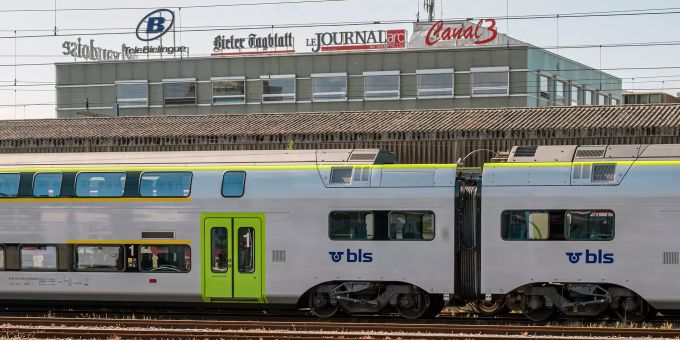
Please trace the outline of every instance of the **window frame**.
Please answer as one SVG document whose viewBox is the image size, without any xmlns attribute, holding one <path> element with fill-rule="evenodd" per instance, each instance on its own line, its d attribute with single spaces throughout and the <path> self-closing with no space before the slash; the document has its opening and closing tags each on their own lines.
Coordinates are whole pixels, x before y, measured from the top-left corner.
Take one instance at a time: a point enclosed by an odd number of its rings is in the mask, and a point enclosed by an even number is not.
<svg viewBox="0 0 680 340">
<path fill-rule="evenodd" d="M 178 79 L 163 79 L 161 82 L 163 98 L 163 106 L 175 107 L 180 106 L 194 106 L 198 104 L 198 83 L 196 78 L 180 78 Z M 193 83 L 194 87 L 194 96 L 192 97 L 166 97 L 165 88 L 166 84 L 179 84 L 182 83 Z M 167 103 L 168 99 L 188 99 L 193 98 L 193 103 Z"/>
<path fill-rule="evenodd" d="M 310 75 L 311 81 L 312 94 L 311 98 L 312 102 L 342 102 L 348 100 L 348 76 L 346 72 L 340 72 L 338 73 L 314 73 Z M 344 80 L 345 84 L 345 92 L 314 92 L 314 83 L 315 79 L 324 78 L 340 78 L 341 76 Z M 337 94 L 342 95 L 342 98 L 320 99 L 314 98 L 318 95 L 335 95 Z"/>
<path fill-rule="evenodd" d="M 448 69 L 428 69 L 416 70 L 416 97 L 419 99 L 427 99 L 450 98 L 455 98 L 455 71 L 452 67 Z M 450 73 L 451 77 L 451 88 L 425 89 L 420 88 L 421 83 L 420 78 L 421 75 L 445 75 Z M 444 95 L 440 94 L 434 95 L 422 95 L 421 92 L 440 92 L 447 91 L 450 90 L 450 95 Z"/>
<path fill-rule="evenodd" d="M 136 257 L 138 261 L 138 271 L 142 273 L 166 273 L 175 274 L 186 273 L 190 273 L 193 268 L 192 263 L 194 254 L 190 245 L 188 244 L 174 244 L 152 243 L 140 243 L 137 249 L 137 255 Z M 181 247 L 189 249 L 189 256 L 190 260 L 189 262 L 190 266 L 188 270 L 176 271 L 164 271 L 144 270 L 142 266 L 142 254 L 146 254 L 141 252 L 141 247 L 154 247 L 152 246 L 161 247 L 167 247 L 176 246 Z"/>
<path fill-rule="evenodd" d="M 227 170 L 223 172 L 222 177 L 222 181 L 220 191 L 222 197 L 227 198 L 240 198 L 244 196 L 245 192 L 246 185 L 247 175 L 246 171 L 240 170 Z M 243 175 L 243 182 L 241 195 L 237 196 L 225 196 L 224 191 L 224 183 L 225 177 L 228 173 L 242 173 Z"/>
<path fill-rule="evenodd" d="M 59 272 L 59 249 L 58 244 L 48 243 L 23 243 L 18 245 L 19 257 L 19 270 L 17 271 L 24 272 Z M 55 248 L 55 267 L 52 269 L 45 269 L 35 268 L 23 269 L 23 255 L 22 251 L 25 246 L 34 246 L 38 247 L 41 246 L 50 247 L 50 246 Z"/>
<path fill-rule="evenodd" d="M 610 242 L 614 240 L 616 235 L 615 225 L 616 227 L 616 214 L 614 210 L 607 208 L 588 208 L 580 209 L 576 208 L 574 209 L 508 209 L 500 211 L 500 224 L 499 233 L 502 241 L 515 242 L 566 242 L 582 242 L 586 241 L 601 242 Z M 567 239 L 567 230 L 568 226 L 566 222 L 566 216 L 571 212 L 589 212 L 610 212 L 612 215 L 612 238 L 605 240 L 577 240 Z M 536 213 L 544 213 L 548 214 L 548 237 L 544 239 L 511 239 L 506 237 L 504 231 L 508 228 L 504 225 L 503 216 L 506 213 L 513 213 L 513 212 Z M 552 238 L 550 215 L 552 213 L 557 213 L 562 211 L 562 231 L 561 235 L 562 239 L 556 239 Z"/>
<path fill-rule="evenodd" d="M 211 105 L 218 106 L 238 105 L 242 105 L 246 103 L 247 86 L 247 82 L 245 76 L 235 76 L 231 77 L 211 77 L 210 81 L 211 85 Z M 218 95 L 216 96 L 214 91 L 216 82 L 243 82 L 243 95 Z M 217 98 L 224 98 L 228 99 L 235 98 L 242 98 L 242 102 L 216 103 L 215 100 Z"/>
<path fill-rule="evenodd" d="M 73 265 L 72 267 L 75 272 L 124 272 L 127 266 L 126 262 L 127 254 L 127 250 L 125 246 L 121 244 L 76 244 L 73 248 Z M 122 268 L 120 269 L 113 268 L 113 269 L 96 268 L 92 269 L 82 269 L 78 268 L 78 247 L 116 247 L 122 250 L 122 259 L 121 257 L 122 264 Z"/>
<path fill-rule="evenodd" d="M 61 197 L 64 174 L 61 172 L 56 171 L 54 172 L 48 172 L 50 171 L 44 172 L 45 171 L 41 172 L 37 172 L 33 174 L 32 186 L 31 191 L 31 196 L 35 198 L 47 198 L 51 199 L 55 198 L 59 198 Z M 44 174 L 57 174 L 61 176 L 59 183 L 59 194 L 55 196 L 36 196 L 35 191 L 36 179 L 39 175 L 43 175 Z"/>
<path fill-rule="evenodd" d="M 283 74 L 279 75 L 260 75 L 261 103 L 265 104 L 290 103 L 295 103 L 297 100 L 297 78 L 296 74 Z M 284 97 L 291 95 L 287 93 L 275 94 L 265 94 L 264 90 L 265 88 L 264 81 L 273 79 L 292 79 L 293 83 L 292 100 L 265 100 L 265 98 Z"/>
<path fill-rule="evenodd" d="M 363 79 L 364 93 L 364 101 L 372 101 L 397 100 L 401 99 L 401 71 L 397 70 L 393 70 L 389 71 L 367 71 L 362 74 Z M 367 79 L 372 76 L 396 76 L 397 78 L 396 90 L 378 90 L 368 91 L 366 83 Z M 375 94 L 383 94 L 396 93 L 396 97 L 368 97 L 368 93 Z"/>
<path fill-rule="evenodd" d="M 148 80 L 119 80 L 115 81 L 116 99 L 116 105 L 120 108 L 149 108 L 149 84 Z M 128 98 L 123 99 L 119 98 L 118 91 L 118 85 L 140 85 L 142 84 L 146 85 L 146 97 L 142 97 Z M 143 100 L 145 101 L 145 104 L 127 105 L 121 105 L 121 103 L 130 102 L 135 102 Z"/>
<path fill-rule="evenodd" d="M 76 174 L 74 182 L 74 192 L 73 190 L 74 197 L 81 198 L 116 198 L 125 197 L 127 185 L 123 185 L 123 191 L 122 195 L 118 196 L 82 196 L 78 195 L 78 180 L 81 174 L 122 174 L 125 179 L 125 183 L 127 183 L 127 172 L 123 171 L 120 172 L 116 171 L 106 171 L 102 172 L 86 171 L 81 171 Z"/>
<path fill-rule="evenodd" d="M 21 179 L 22 177 L 20 172 L 8 172 L 6 173 L 0 173 L 0 176 L 5 175 L 18 175 L 19 180 L 18 182 L 17 189 L 15 195 L 11 196 L 0 196 L 0 199 L 10 199 L 19 197 L 19 192 L 21 185 Z"/>
<path fill-rule="evenodd" d="M 510 96 L 510 66 L 499 66 L 497 67 L 471 67 L 469 72 L 470 76 L 470 97 L 505 97 Z M 507 86 L 476 87 L 475 88 L 474 81 L 474 77 L 475 73 L 499 73 L 501 72 L 505 72 L 507 76 Z M 488 90 L 501 89 L 505 89 L 505 94 L 475 94 L 475 89 Z"/>
<path fill-rule="evenodd" d="M 141 197 L 146 198 L 187 198 L 191 196 L 193 184 L 193 171 L 155 171 L 144 171 L 140 173 L 139 177 L 138 190 L 137 194 Z M 149 173 L 190 173 L 189 188 L 189 193 L 184 196 L 148 196 L 142 195 L 142 186 L 143 176 Z"/>
</svg>

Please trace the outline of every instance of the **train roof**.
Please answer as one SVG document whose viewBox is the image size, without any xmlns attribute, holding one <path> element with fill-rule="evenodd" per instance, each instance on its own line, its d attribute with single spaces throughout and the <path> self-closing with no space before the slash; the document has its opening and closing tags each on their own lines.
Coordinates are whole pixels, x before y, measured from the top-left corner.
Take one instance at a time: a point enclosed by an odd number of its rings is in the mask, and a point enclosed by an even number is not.
<svg viewBox="0 0 680 340">
<path fill-rule="evenodd" d="M 511 149 L 507 162 L 510 163 L 543 163 L 558 162 L 591 161 L 622 160 L 620 161 L 641 159 L 648 160 L 657 160 L 680 159 L 680 144 L 635 144 L 633 145 L 587 145 L 579 146 L 575 145 L 545 146 L 516 146 Z"/>
<path fill-rule="evenodd" d="M 189 165 L 195 166 L 206 165 L 298 165 L 331 164 L 365 165 L 394 164 L 396 160 L 393 154 L 389 151 L 377 149 L 326 149 L 324 150 L 249 150 L 227 151 L 174 151 L 152 152 L 100 152 L 78 153 L 44 153 L 4 154 L 0 155 L 0 167 L 35 167 L 94 166 L 98 167 L 107 166 L 166 166 Z"/>
</svg>

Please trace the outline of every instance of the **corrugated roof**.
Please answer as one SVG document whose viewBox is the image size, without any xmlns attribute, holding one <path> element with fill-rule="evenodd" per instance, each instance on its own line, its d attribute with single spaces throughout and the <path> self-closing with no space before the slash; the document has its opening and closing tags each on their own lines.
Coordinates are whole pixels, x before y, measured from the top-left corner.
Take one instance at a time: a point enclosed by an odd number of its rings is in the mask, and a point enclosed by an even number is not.
<svg viewBox="0 0 680 340">
<path fill-rule="evenodd" d="M 212 136 L 290 135 L 295 134 L 360 133 L 499 131 L 617 128 L 680 127 L 680 104 L 675 104 L 656 105 L 590 106 L 534 108 L 498 108 L 349 112 L 265 114 L 163 116 L 26 120 L 10 120 L 0 121 L 0 141 L 57 139 L 128 138 Z"/>
</svg>

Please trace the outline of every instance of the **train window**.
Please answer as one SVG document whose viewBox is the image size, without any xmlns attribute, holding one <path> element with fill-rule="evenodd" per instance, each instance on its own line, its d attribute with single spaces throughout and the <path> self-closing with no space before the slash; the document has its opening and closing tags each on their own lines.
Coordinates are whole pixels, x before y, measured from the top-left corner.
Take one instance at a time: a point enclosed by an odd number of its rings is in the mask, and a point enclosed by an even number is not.
<svg viewBox="0 0 680 340">
<path fill-rule="evenodd" d="M 32 270 L 57 271 L 57 247 L 53 245 L 23 245 L 20 247 L 21 259 L 21 270 Z"/>
<path fill-rule="evenodd" d="M 551 234 L 550 229 L 551 219 L 548 211 L 503 211 L 501 219 L 501 230 L 502 238 L 506 240 L 547 240 Z"/>
<path fill-rule="evenodd" d="M 224 227 L 216 227 L 211 229 L 211 243 L 212 245 L 211 250 L 212 266 L 211 264 L 212 272 L 219 273 L 223 273 L 227 272 L 229 267 L 228 252 L 228 230 Z"/>
<path fill-rule="evenodd" d="M 431 212 L 419 212 L 393 211 L 389 215 L 389 227 L 388 234 L 390 240 L 432 240 L 434 237 L 434 214 Z"/>
<path fill-rule="evenodd" d="M 375 235 L 374 232 L 374 213 L 369 211 L 368 212 L 354 211 L 342 211 L 338 212 L 331 212 L 329 219 L 329 235 L 332 240 L 373 240 Z"/>
<path fill-rule="evenodd" d="M 253 273 L 255 270 L 255 247 L 254 242 L 255 236 L 255 232 L 254 228 L 250 227 L 239 227 L 238 230 L 238 269 L 240 273 Z"/>
<path fill-rule="evenodd" d="M 122 197 L 124 193 L 126 174 L 123 172 L 107 173 L 95 172 L 80 172 L 76 178 L 76 197 Z"/>
<path fill-rule="evenodd" d="M 192 174 L 191 172 L 146 172 L 141 175 L 140 184 L 140 196 L 145 197 L 188 197 L 190 193 Z"/>
<path fill-rule="evenodd" d="M 75 262 L 75 269 L 78 271 L 120 271 L 124 269 L 124 250 L 122 246 L 76 246 L 75 253 L 76 257 Z"/>
<path fill-rule="evenodd" d="M 61 182 L 63 177 L 61 173 L 38 173 L 34 175 L 33 190 L 33 197 L 59 197 L 61 192 Z"/>
<path fill-rule="evenodd" d="M 244 190 L 246 174 L 244 171 L 228 171 L 223 174 L 222 192 L 222 196 L 227 197 L 242 197 L 244 193 Z"/>
<path fill-rule="evenodd" d="M 5 173 L 0 175 L 0 197 L 17 197 L 19 188 L 20 178 L 20 174 L 16 173 Z"/>
<path fill-rule="evenodd" d="M 353 169 L 352 167 L 335 167 L 331 169 L 330 178 L 330 184 L 351 184 Z"/>
<path fill-rule="evenodd" d="M 191 253 L 189 245 L 140 245 L 139 251 L 140 261 L 140 270 L 147 272 L 189 272 L 191 267 Z"/>
<path fill-rule="evenodd" d="M 0 246 L 0 270 L 4 270 L 5 268 L 5 248 Z"/>
<path fill-rule="evenodd" d="M 565 221 L 567 228 L 565 228 L 565 239 L 571 240 L 609 241 L 613 239 L 614 235 L 614 213 L 611 211 L 568 211 L 565 217 Z"/>
</svg>

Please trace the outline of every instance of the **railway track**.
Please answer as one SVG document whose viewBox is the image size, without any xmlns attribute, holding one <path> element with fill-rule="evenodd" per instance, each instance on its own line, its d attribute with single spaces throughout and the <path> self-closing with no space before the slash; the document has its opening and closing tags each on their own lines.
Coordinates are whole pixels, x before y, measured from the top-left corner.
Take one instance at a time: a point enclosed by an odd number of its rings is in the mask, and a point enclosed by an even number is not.
<svg viewBox="0 0 680 340">
<path fill-rule="evenodd" d="M 477 335 L 483 335 L 491 339 L 506 339 L 521 336 L 531 336 L 535 338 L 562 337 L 633 337 L 666 338 L 680 337 L 680 329 L 638 328 L 584 327 L 462 324 L 441 323 L 387 323 L 321 322 L 243 321 L 173 320 L 141 319 L 113 319 L 6 317 L 0 317 L 0 335 L 7 337 L 56 338 L 135 338 L 140 339 L 183 338 L 222 339 L 226 338 L 249 339 L 275 339 L 280 338 L 305 339 L 338 338 L 349 339 L 406 338 L 429 339 L 468 338 Z"/>
</svg>

